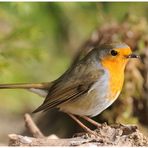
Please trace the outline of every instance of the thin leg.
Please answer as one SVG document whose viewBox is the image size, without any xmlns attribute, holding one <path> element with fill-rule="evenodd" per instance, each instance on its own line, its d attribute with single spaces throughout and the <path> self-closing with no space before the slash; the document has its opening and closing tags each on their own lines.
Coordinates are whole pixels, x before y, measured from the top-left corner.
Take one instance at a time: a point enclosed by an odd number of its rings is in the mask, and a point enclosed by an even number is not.
<svg viewBox="0 0 148 148">
<path fill-rule="evenodd" d="M 101 126 L 99 123 L 90 118 L 86 116 L 79 116 L 82 118 L 94 125 L 94 126 L 99 127 Z"/>
<path fill-rule="evenodd" d="M 96 136 L 97 136 L 95 132 L 90 129 L 86 126 L 79 120 L 73 115 L 69 113 L 66 113 L 74 120 L 87 132 Z"/>
</svg>

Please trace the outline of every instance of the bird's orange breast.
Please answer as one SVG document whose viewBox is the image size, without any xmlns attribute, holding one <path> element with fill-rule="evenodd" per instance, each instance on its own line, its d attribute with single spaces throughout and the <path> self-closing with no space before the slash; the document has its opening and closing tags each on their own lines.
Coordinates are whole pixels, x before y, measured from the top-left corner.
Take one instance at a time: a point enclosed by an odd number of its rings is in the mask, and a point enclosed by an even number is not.
<svg viewBox="0 0 148 148">
<path fill-rule="evenodd" d="M 112 100 L 116 99 L 120 93 L 121 92 L 124 80 L 124 72 L 125 66 L 127 62 L 126 61 L 122 61 L 119 59 L 111 60 L 106 58 L 106 60 L 105 58 L 102 62 L 103 67 L 107 69 L 109 73 L 109 90 L 110 92 L 108 94 L 108 98 Z"/>
</svg>

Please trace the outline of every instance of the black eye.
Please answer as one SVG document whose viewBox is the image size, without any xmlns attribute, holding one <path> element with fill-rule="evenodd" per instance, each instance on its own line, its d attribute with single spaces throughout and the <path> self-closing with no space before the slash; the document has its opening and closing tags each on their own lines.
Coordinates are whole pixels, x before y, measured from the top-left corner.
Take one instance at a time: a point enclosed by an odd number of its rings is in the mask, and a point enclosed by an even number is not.
<svg viewBox="0 0 148 148">
<path fill-rule="evenodd" d="M 111 52 L 110 52 L 112 56 L 115 56 L 119 53 L 115 50 L 111 50 Z"/>
</svg>

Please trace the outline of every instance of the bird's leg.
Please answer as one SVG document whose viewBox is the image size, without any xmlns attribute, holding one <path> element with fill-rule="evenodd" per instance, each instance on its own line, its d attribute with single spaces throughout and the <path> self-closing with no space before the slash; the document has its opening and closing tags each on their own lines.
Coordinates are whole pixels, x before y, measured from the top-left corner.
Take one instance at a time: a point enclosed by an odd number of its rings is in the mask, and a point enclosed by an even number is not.
<svg viewBox="0 0 148 148">
<path fill-rule="evenodd" d="M 92 119 L 86 116 L 79 116 L 89 122 L 95 126 L 99 128 L 99 127 L 102 125 Z"/>
<path fill-rule="evenodd" d="M 78 119 L 73 115 L 69 113 L 66 113 L 74 120 L 87 132 L 96 136 L 97 136 L 97 134 L 86 126 Z"/>
</svg>

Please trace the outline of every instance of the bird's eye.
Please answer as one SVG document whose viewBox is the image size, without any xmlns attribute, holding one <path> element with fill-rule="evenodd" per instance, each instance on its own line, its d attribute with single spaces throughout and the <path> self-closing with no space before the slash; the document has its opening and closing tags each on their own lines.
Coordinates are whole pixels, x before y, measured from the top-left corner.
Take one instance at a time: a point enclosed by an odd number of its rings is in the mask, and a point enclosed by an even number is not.
<svg viewBox="0 0 148 148">
<path fill-rule="evenodd" d="M 115 56 L 119 53 L 115 50 L 111 50 L 111 52 L 110 52 L 112 56 Z"/>
</svg>

